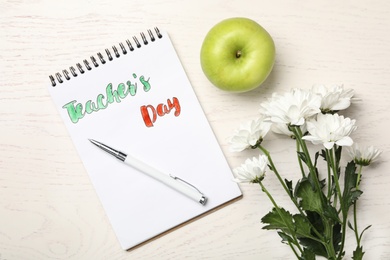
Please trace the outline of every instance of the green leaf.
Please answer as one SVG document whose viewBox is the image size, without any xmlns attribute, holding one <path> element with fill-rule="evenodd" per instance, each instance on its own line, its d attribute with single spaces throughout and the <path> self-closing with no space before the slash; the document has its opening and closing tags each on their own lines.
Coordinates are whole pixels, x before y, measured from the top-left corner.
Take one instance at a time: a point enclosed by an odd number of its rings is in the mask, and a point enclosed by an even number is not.
<svg viewBox="0 0 390 260">
<path fill-rule="evenodd" d="M 316 168 L 318 160 L 320 154 L 318 153 L 320 152 L 316 152 L 315 156 L 314 165 Z"/>
<path fill-rule="evenodd" d="M 273 208 L 272 211 L 267 214 L 261 219 L 262 223 L 267 224 L 262 228 L 265 229 L 270 230 L 274 229 L 275 230 L 279 229 L 286 233 L 290 234 L 288 227 L 288 225 L 293 226 L 293 216 L 289 212 L 282 208 L 279 208 L 280 215 L 276 209 L 277 208 Z"/>
<path fill-rule="evenodd" d="M 349 190 L 356 187 L 357 177 L 356 171 L 356 167 L 354 161 L 350 161 L 347 165 L 345 171 L 344 187 L 348 189 Z"/>
<path fill-rule="evenodd" d="M 348 222 L 348 226 L 351 230 L 355 231 L 354 227 L 353 227 L 351 222 L 349 220 Z"/>
<path fill-rule="evenodd" d="M 304 152 L 297 151 L 299 158 L 306 164 L 307 164 L 307 160 L 306 155 Z"/>
<path fill-rule="evenodd" d="M 314 238 L 311 232 L 311 226 L 307 219 L 303 216 L 299 214 L 292 215 L 292 214 L 282 208 L 278 209 L 281 213 L 280 216 L 278 212 L 274 207 L 273 210 L 267 214 L 261 219 L 262 223 L 267 224 L 262 229 L 273 230 L 280 230 L 287 235 L 294 235 L 299 238 L 303 238 L 305 237 L 310 238 Z M 291 234 L 291 228 L 294 234 Z"/>
<path fill-rule="evenodd" d="M 301 182 L 301 180 L 298 180 L 296 186 L 295 184 L 294 193 L 294 197 L 299 197 L 297 195 Z M 304 180 L 303 178 L 302 180 Z"/>
<path fill-rule="evenodd" d="M 306 238 L 300 238 L 299 240 L 301 245 L 305 247 L 307 250 L 312 252 L 316 255 L 322 256 L 327 258 L 328 254 L 327 255 L 326 249 L 323 245 L 323 244 L 319 242 L 312 239 Z"/>
<path fill-rule="evenodd" d="M 337 223 L 341 223 L 341 221 L 338 214 L 337 209 L 332 206 L 332 205 L 327 203 L 327 204 L 324 205 L 324 210 L 323 212 L 325 217 L 332 220 Z"/>
<path fill-rule="evenodd" d="M 291 244 L 296 244 L 292 238 L 291 236 L 290 238 L 290 236 L 283 232 L 279 231 L 278 233 L 277 231 L 278 235 L 282 238 L 282 241 L 281 242 L 286 244 L 293 243 Z"/>
<path fill-rule="evenodd" d="M 322 194 L 319 193 L 314 190 L 310 182 L 306 179 L 302 180 L 304 181 L 301 181 L 297 190 L 296 194 L 300 199 L 301 197 L 301 205 L 304 210 L 318 212 L 316 213 L 323 214 L 322 202 L 321 197 Z"/>
<path fill-rule="evenodd" d="M 322 256 L 328 259 L 330 258 L 327 251 L 325 247 L 322 243 L 317 241 L 309 238 L 299 238 L 300 244 L 317 255 Z M 341 224 L 337 224 L 333 226 L 333 243 L 334 249 L 335 249 L 337 253 L 340 249 L 340 245 L 342 237 L 341 230 Z"/>
<path fill-rule="evenodd" d="M 344 189 L 342 199 L 342 205 L 344 213 L 348 212 L 349 207 L 355 203 L 355 202 L 363 192 L 360 190 L 356 190 L 356 184 L 357 180 L 356 167 L 354 161 L 352 161 L 347 164 L 345 171 L 344 184 Z"/>
<path fill-rule="evenodd" d="M 360 241 L 361 240 L 363 235 L 365 231 L 369 229 L 372 225 L 370 225 L 366 227 L 361 233 L 359 237 Z"/>
<path fill-rule="evenodd" d="M 338 146 L 340 147 L 337 147 L 335 151 L 336 163 L 337 168 L 339 168 L 339 163 L 341 158 L 342 150 L 342 146 Z"/>
<path fill-rule="evenodd" d="M 325 228 L 320 214 L 316 213 L 317 212 L 306 211 L 307 217 L 312 225 L 319 233 L 323 233 Z"/>
<path fill-rule="evenodd" d="M 304 248 L 304 250 L 302 254 L 302 257 L 299 259 L 306 260 L 315 260 L 316 258 L 316 257 L 315 253 L 310 250 L 309 250 L 306 248 Z"/>
<path fill-rule="evenodd" d="M 312 237 L 311 232 L 311 226 L 309 222 L 307 221 L 305 217 L 299 214 L 295 214 L 293 217 L 294 222 L 295 226 L 295 230 L 298 237 Z"/>
<path fill-rule="evenodd" d="M 286 179 L 284 180 L 285 182 L 289 192 L 289 196 L 292 198 L 293 198 L 293 188 L 292 181 L 290 181 Z"/>
<path fill-rule="evenodd" d="M 350 192 L 345 195 L 347 195 L 349 196 L 345 198 L 346 203 L 347 202 L 346 206 L 348 206 L 348 207 L 354 204 L 354 203 L 360 196 L 363 192 L 364 191 L 358 190 L 351 190 Z"/>
<path fill-rule="evenodd" d="M 339 251 L 341 247 L 342 233 L 342 227 L 340 223 L 338 223 L 333 226 L 333 245 L 336 252 L 338 252 Z M 345 252 L 341 253 L 344 254 L 344 253 Z"/>
<path fill-rule="evenodd" d="M 327 180 L 326 179 L 322 179 L 321 181 L 320 179 L 320 188 L 323 189 L 326 185 Z"/>
<path fill-rule="evenodd" d="M 353 255 L 352 259 L 355 260 L 361 260 L 363 259 L 364 251 L 363 253 L 363 248 L 361 247 L 357 247 L 355 251 L 353 251 Z"/>
<path fill-rule="evenodd" d="M 323 161 L 327 161 L 326 151 L 327 150 L 323 149 L 322 148 L 320 156 L 325 160 Z"/>
</svg>

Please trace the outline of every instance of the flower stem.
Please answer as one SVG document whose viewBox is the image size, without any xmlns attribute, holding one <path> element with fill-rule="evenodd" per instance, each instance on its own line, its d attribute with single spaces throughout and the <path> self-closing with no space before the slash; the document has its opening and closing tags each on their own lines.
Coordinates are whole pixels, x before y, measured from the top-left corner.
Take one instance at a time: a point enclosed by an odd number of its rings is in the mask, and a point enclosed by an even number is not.
<svg viewBox="0 0 390 260">
<path fill-rule="evenodd" d="M 356 183 L 356 188 L 358 191 L 359 187 L 361 178 L 361 176 L 363 165 L 358 165 L 360 166 L 359 168 L 358 175 Z"/>
<path fill-rule="evenodd" d="M 357 245 L 357 247 L 360 247 L 360 240 L 358 231 L 357 220 L 357 202 L 355 201 L 353 210 L 354 224 L 354 231 L 356 239 Z"/>
<path fill-rule="evenodd" d="M 323 222 L 325 226 L 325 233 L 327 233 L 330 241 L 326 243 L 325 242 L 325 247 L 328 254 L 328 259 L 336 259 L 336 253 L 334 247 L 333 231 L 333 227 L 326 218 L 323 218 Z"/>
<path fill-rule="evenodd" d="M 327 149 L 326 152 L 326 159 L 327 163 L 328 177 L 328 193 L 327 197 L 329 201 L 331 200 L 332 192 L 332 184 L 333 186 L 331 175 L 331 168 L 330 163 L 329 163 L 331 159 L 330 158 L 328 151 Z"/>
<path fill-rule="evenodd" d="M 320 233 L 307 217 L 307 216 L 304 212 L 299 205 L 297 200 L 296 199 L 291 193 L 287 186 L 281 177 L 274 164 L 271 157 L 270 153 L 265 148 L 260 145 L 259 144 L 259 149 L 266 155 L 271 166 L 272 170 L 275 174 L 286 192 L 289 196 L 291 200 L 294 204 L 298 210 L 301 215 L 302 216 L 306 219 L 307 223 L 309 223 L 313 231 L 318 237 L 319 239 L 323 239 L 323 237 Z"/>
<path fill-rule="evenodd" d="M 285 220 L 282 213 L 281 212 L 279 207 L 276 202 L 273 198 L 272 196 L 265 187 L 261 181 L 260 180 L 259 185 L 261 186 L 263 193 L 264 191 L 272 203 L 275 209 L 279 215 L 291 234 L 294 241 L 294 243 L 302 255 L 303 251 L 303 250 L 300 245 L 295 233 L 294 228 L 290 226 L 288 221 L 285 221 Z M 297 255 L 295 251 L 292 246 L 291 244 L 290 246 L 293 250 L 293 252 Z"/>
<path fill-rule="evenodd" d="M 357 221 L 357 201 L 355 201 L 354 204 L 353 212 L 354 224 L 354 229 L 357 245 L 357 247 L 360 247 L 360 243 L 361 239 L 359 236 Z M 359 190 L 359 187 L 362 170 L 363 166 L 361 165 L 360 165 L 358 173 L 358 175 L 356 183 L 356 190 Z"/>
<path fill-rule="evenodd" d="M 304 179 L 306 176 L 303 166 L 302 161 L 298 154 L 297 153 L 299 165 L 301 170 L 302 176 Z M 300 146 L 300 144 L 297 138 L 296 139 L 296 146 L 297 152 L 300 152 L 301 151 Z"/>
<path fill-rule="evenodd" d="M 340 200 L 340 205 L 342 202 L 342 197 L 341 188 L 340 188 L 338 172 L 337 167 L 335 160 L 335 149 L 333 148 L 330 150 L 325 151 L 328 153 L 328 157 L 330 160 L 331 165 L 333 173 L 334 179 L 336 186 L 337 191 L 339 200 Z"/>
<path fill-rule="evenodd" d="M 265 148 L 260 145 L 259 148 L 263 153 L 267 156 L 268 160 L 273 172 L 274 172 L 278 179 L 281 184 L 286 192 L 289 196 L 290 197 L 292 197 L 290 191 L 287 186 L 286 184 L 281 177 L 274 164 L 269 152 Z"/>
<path fill-rule="evenodd" d="M 288 244 L 293 252 L 297 259 L 300 259 L 300 257 L 298 253 L 291 242 L 289 241 L 288 240 Z"/>
<path fill-rule="evenodd" d="M 334 147 L 326 152 L 330 154 L 329 155 L 330 161 L 333 173 L 334 180 L 336 187 L 336 191 L 335 198 L 339 198 L 340 204 L 340 211 L 341 209 L 343 219 L 341 224 L 342 226 L 342 233 L 341 244 L 338 256 L 338 259 L 341 259 L 341 257 L 345 243 L 346 233 L 346 224 L 347 216 L 344 211 L 342 203 L 342 195 L 340 186 L 339 181 L 339 177 L 337 167 L 335 161 L 335 149 Z"/>
<path fill-rule="evenodd" d="M 327 203 L 326 199 L 323 194 L 320 182 L 318 178 L 317 171 L 312 161 L 306 144 L 304 140 L 302 139 L 303 135 L 301 130 L 299 126 L 292 126 L 291 129 L 295 135 L 296 138 L 302 150 L 305 155 L 306 162 L 305 162 L 309 169 L 309 175 L 314 183 L 316 189 L 320 197 L 323 208 Z M 323 239 L 324 243 L 323 244 L 325 247 L 329 257 L 329 259 L 336 259 L 336 253 L 333 244 L 333 224 L 332 226 L 324 216 L 323 218 L 323 222 L 326 227 L 326 232 L 330 240 L 330 243 L 324 240 L 324 236 L 319 235 L 319 237 Z M 313 229 L 317 235 L 320 233 L 314 228 Z"/>
<path fill-rule="evenodd" d="M 306 159 L 306 163 L 309 169 L 309 175 L 312 179 L 314 183 L 318 193 L 321 194 L 322 192 L 321 186 L 319 181 L 318 178 L 316 170 L 313 164 L 307 147 L 305 142 L 302 138 L 303 135 L 301 130 L 299 126 L 292 126 L 291 128 L 297 139 L 301 147 Z M 324 204 L 325 202 L 323 196 L 321 196 L 321 199 Z"/>
<path fill-rule="evenodd" d="M 326 151 L 328 154 L 329 159 L 330 157 L 331 168 L 332 166 L 333 175 L 336 186 L 336 192 L 338 196 L 335 195 L 335 198 L 339 198 L 340 205 L 340 209 L 342 214 L 342 224 L 341 222 L 342 228 L 342 233 L 341 244 L 340 249 L 338 255 L 338 259 L 341 259 L 344 249 L 346 236 L 347 218 L 348 212 L 345 211 L 345 208 L 343 204 L 342 195 L 341 189 L 339 181 L 338 166 L 336 160 L 336 155 L 335 146 L 331 149 Z"/>
</svg>

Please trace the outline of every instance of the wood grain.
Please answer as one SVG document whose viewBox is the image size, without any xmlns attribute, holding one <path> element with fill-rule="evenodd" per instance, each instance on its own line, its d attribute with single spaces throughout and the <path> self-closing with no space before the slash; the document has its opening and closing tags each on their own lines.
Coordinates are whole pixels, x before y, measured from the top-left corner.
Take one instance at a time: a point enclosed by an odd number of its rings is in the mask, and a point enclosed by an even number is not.
<svg viewBox="0 0 390 260">
<path fill-rule="evenodd" d="M 294 87 L 309 88 L 314 84 L 343 84 L 348 88 L 354 88 L 360 100 L 344 113 L 357 119 L 359 129 L 352 137 L 361 144 L 373 144 L 383 151 L 380 162 L 365 171 L 363 178 L 363 196 L 359 202 L 361 226 L 374 225 L 364 236 L 363 244 L 366 251 L 366 259 L 390 259 L 390 225 L 388 221 L 390 206 L 388 198 L 390 194 L 389 154 L 390 142 L 388 137 L 390 101 L 389 83 L 390 79 L 390 2 L 385 0 L 363 1 L 247 1 L 197 1 L 187 2 L 172 0 L 136 1 L 100 0 L 94 1 L 0 0 L 0 106 L 0 260 L 23 259 L 292 259 L 289 249 L 280 243 L 280 238 L 276 234 L 261 229 L 260 219 L 272 207 L 256 185 L 241 185 L 245 197 L 238 201 L 131 251 L 123 251 L 118 243 L 87 175 L 48 93 L 49 76 L 139 32 L 157 26 L 169 32 L 180 58 L 231 167 L 236 167 L 248 157 L 257 155 L 257 150 L 236 154 L 230 152 L 226 140 L 240 123 L 256 117 L 260 102 L 274 92 L 282 92 Z M 223 18 L 242 16 L 254 19 L 264 26 L 274 38 L 277 49 L 276 63 L 273 72 L 262 87 L 249 93 L 235 94 L 223 92 L 211 86 L 202 72 L 199 61 L 199 52 L 204 36 L 211 27 Z M 287 178 L 295 178 L 294 169 L 298 169 L 295 160 L 294 143 L 272 134 L 266 142 L 282 172 Z M 279 202 L 288 203 L 270 173 L 266 184 Z M 353 243 L 347 244 L 350 253 Z"/>
</svg>

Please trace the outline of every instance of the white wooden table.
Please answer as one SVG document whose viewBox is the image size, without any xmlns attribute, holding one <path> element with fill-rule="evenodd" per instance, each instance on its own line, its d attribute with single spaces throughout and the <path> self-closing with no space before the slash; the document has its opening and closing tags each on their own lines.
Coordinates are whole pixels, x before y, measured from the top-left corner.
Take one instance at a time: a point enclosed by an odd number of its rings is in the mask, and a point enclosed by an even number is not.
<svg viewBox="0 0 390 260">
<path fill-rule="evenodd" d="M 274 92 L 283 92 L 295 87 L 309 88 L 314 84 L 342 84 L 347 88 L 353 88 L 362 100 L 343 113 L 356 119 L 359 129 L 352 137 L 360 143 L 374 145 L 384 151 L 380 161 L 365 171 L 362 187 L 364 192 L 359 203 L 361 227 L 372 224 L 363 239 L 367 259 L 390 259 L 390 171 L 389 111 L 390 107 L 390 2 L 385 0 L 327 1 L 178 1 L 172 0 L 156 1 L 82 1 L 78 0 L 56 1 L 49 0 L 29 1 L 0 0 L 0 256 L 0 260 L 27 259 L 294 259 L 288 247 L 280 243 L 280 238 L 273 232 L 262 230 L 261 217 L 271 209 L 271 205 L 257 185 L 241 185 L 244 197 L 238 201 L 131 251 L 122 251 L 87 175 L 48 93 L 49 75 L 56 72 L 114 44 L 125 40 L 138 32 L 157 26 L 168 31 L 200 101 L 231 167 L 239 166 L 247 157 L 257 155 L 257 150 L 238 154 L 229 152 L 227 139 L 241 122 L 256 117 L 260 103 Z M 220 20 L 237 16 L 249 17 L 262 24 L 274 38 L 277 50 L 276 64 L 269 78 L 261 88 L 245 94 L 226 93 L 211 86 L 201 70 L 199 58 L 200 47 L 207 31 Z M 266 143 L 282 173 L 288 178 L 299 177 L 293 173 L 298 170 L 294 153 L 294 144 L 279 136 L 271 135 Z M 288 202 L 272 175 L 268 177 L 267 185 L 280 203 Z M 351 256 L 353 238 L 351 232 L 347 258 Z"/>
</svg>

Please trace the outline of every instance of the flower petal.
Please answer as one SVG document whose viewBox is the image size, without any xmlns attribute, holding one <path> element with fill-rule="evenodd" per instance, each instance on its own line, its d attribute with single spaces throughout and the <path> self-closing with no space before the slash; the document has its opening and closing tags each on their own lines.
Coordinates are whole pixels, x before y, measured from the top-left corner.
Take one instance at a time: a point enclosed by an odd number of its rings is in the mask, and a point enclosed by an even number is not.
<svg viewBox="0 0 390 260">
<path fill-rule="evenodd" d="M 241 166 L 234 169 L 233 172 L 235 176 L 234 181 L 239 182 L 245 182 L 252 183 L 261 181 L 264 177 L 268 161 L 268 157 L 264 155 L 260 155 L 258 158 L 254 157 L 251 159 L 248 158 Z"/>
<path fill-rule="evenodd" d="M 324 144 L 323 144 L 326 149 L 332 149 L 334 145 L 334 142 L 324 142 Z"/>
<path fill-rule="evenodd" d="M 250 121 L 240 125 L 240 126 L 235 132 L 233 136 L 229 139 L 230 147 L 231 152 L 240 152 L 251 147 L 255 146 L 258 142 L 262 140 L 269 131 L 271 126 L 271 122 L 265 122 L 263 117 Z"/>
<path fill-rule="evenodd" d="M 348 137 L 350 136 L 346 136 L 342 138 L 337 141 L 336 142 L 337 145 L 342 146 L 349 146 L 353 145 L 353 141 L 352 138 Z"/>
</svg>

